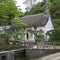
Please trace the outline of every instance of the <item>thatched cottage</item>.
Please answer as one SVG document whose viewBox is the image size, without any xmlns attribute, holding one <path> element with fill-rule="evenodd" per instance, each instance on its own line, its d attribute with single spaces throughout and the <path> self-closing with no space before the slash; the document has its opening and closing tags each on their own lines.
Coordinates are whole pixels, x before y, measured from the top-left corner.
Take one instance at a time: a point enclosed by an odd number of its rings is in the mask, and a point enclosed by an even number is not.
<svg viewBox="0 0 60 60">
<path fill-rule="evenodd" d="M 41 31 L 40 30 L 44 31 L 44 39 L 47 40 L 48 40 L 49 37 L 46 35 L 47 31 L 53 30 L 54 28 L 51 17 L 51 15 L 50 15 L 48 7 L 47 7 L 45 11 L 45 12 L 39 14 L 31 15 L 23 17 L 22 16 L 22 20 L 27 24 L 25 31 L 28 33 L 26 34 L 25 35 L 25 41 L 35 41 L 36 34 L 33 32 L 37 31 Z"/>
</svg>

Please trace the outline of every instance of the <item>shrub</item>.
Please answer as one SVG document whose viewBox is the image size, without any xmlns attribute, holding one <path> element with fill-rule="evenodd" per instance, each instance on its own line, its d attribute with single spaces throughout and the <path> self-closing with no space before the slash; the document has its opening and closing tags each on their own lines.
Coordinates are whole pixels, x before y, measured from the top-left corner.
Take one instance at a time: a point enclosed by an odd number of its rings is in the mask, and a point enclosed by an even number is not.
<svg viewBox="0 0 60 60">
<path fill-rule="evenodd" d="M 0 38 L 2 38 L 3 39 L 5 44 L 9 44 L 9 35 L 7 34 L 0 34 Z"/>
<path fill-rule="evenodd" d="M 42 35 L 37 35 L 35 40 L 38 42 L 41 42 L 44 36 Z"/>
<path fill-rule="evenodd" d="M 47 34 L 49 35 L 50 39 L 49 41 L 56 42 L 60 42 L 60 30 L 59 29 L 55 29 L 55 30 L 48 31 Z"/>
</svg>

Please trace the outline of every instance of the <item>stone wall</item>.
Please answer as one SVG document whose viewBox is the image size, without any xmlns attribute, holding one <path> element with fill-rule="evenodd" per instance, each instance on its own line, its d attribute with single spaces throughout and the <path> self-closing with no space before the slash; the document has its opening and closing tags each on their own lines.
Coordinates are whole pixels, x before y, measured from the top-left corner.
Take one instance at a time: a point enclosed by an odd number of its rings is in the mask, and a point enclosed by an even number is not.
<svg viewBox="0 0 60 60">
<path fill-rule="evenodd" d="M 40 57 L 44 55 L 50 54 L 58 52 L 60 52 L 60 49 L 26 49 L 25 52 L 27 57 Z"/>
<path fill-rule="evenodd" d="M 48 53 L 49 54 L 57 52 L 60 52 L 60 49 L 22 49 L 18 50 L 14 51 L 16 50 L 3 51 L 3 53 L 1 50 L 0 55 L 0 60 L 29 60 L 26 58 L 33 57 L 38 57 L 43 56 L 43 55 Z"/>
<path fill-rule="evenodd" d="M 1 51 L 0 54 L 0 60 L 23 60 L 24 57 L 25 59 L 24 50 L 23 48 L 22 50 L 18 50 L 14 51 L 16 50 L 5 51 Z"/>
</svg>

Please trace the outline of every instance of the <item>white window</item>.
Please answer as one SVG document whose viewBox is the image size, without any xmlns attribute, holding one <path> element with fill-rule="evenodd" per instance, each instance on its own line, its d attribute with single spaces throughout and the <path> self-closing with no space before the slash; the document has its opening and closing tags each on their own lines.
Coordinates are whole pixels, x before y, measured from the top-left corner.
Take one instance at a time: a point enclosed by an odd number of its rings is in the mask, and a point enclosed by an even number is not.
<svg viewBox="0 0 60 60">
<path fill-rule="evenodd" d="M 34 37 L 33 36 L 33 33 L 30 33 L 30 38 Z"/>
<path fill-rule="evenodd" d="M 27 33 L 26 36 L 27 39 L 29 39 L 29 33 Z"/>
</svg>

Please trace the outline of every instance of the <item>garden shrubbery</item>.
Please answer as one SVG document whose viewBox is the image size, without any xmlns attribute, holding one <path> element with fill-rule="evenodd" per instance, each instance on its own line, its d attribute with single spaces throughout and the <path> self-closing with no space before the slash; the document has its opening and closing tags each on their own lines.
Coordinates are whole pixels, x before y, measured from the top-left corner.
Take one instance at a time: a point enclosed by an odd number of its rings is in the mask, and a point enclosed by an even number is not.
<svg viewBox="0 0 60 60">
<path fill-rule="evenodd" d="M 60 30 L 59 29 L 55 29 L 55 30 L 48 31 L 47 34 L 49 35 L 50 39 L 49 41 L 54 42 L 60 42 Z"/>
</svg>

